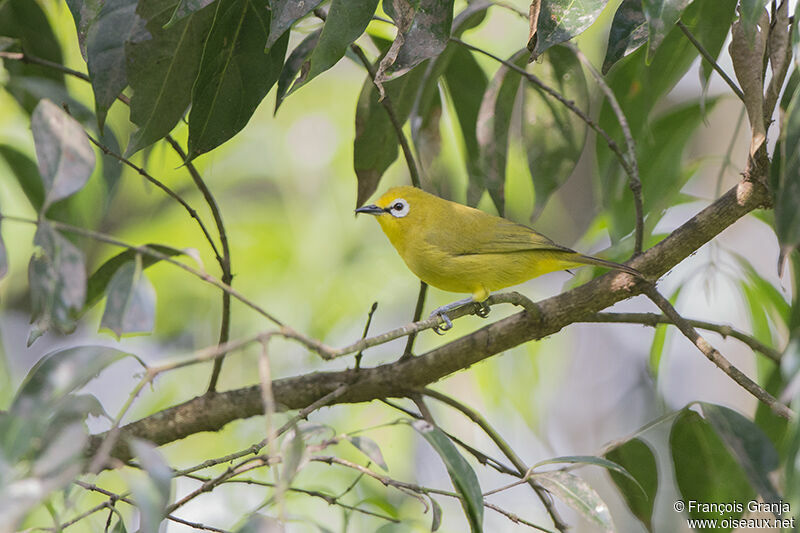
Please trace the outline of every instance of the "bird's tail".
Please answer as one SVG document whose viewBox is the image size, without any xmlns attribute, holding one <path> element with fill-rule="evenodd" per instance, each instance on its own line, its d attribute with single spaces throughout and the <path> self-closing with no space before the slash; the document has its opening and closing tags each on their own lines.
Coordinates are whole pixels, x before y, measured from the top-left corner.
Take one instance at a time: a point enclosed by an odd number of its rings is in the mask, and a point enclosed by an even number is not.
<svg viewBox="0 0 800 533">
<path fill-rule="evenodd" d="M 589 265 L 594 265 L 625 272 L 637 277 L 644 279 L 644 275 L 636 269 L 626 265 L 586 255 L 578 254 L 575 260 L 579 263 Z"/>
</svg>

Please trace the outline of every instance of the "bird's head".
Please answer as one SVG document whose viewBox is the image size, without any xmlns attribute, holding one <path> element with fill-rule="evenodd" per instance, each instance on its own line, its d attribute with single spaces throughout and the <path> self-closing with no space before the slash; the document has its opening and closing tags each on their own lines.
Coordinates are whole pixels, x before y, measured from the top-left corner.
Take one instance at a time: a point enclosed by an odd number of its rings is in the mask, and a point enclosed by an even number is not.
<svg viewBox="0 0 800 533">
<path fill-rule="evenodd" d="M 426 200 L 431 195 L 417 188 L 409 186 L 393 187 L 382 195 L 374 204 L 366 205 L 355 210 L 356 214 L 363 213 L 375 215 L 383 230 L 391 240 L 415 227 L 422 219 L 424 215 Z"/>
</svg>

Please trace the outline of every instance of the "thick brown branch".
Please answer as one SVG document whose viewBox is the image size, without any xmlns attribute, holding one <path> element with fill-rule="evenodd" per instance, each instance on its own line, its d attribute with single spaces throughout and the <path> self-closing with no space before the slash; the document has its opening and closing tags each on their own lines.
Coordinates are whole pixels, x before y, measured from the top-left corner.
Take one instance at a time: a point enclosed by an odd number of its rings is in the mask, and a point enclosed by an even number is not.
<svg viewBox="0 0 800 533">
<path fill-rule="evenodd" d="M 622 300 L 641 293 L 644 285 L 626 273 L 610 273 L 586 284 L 538 303 L 539 313 L 535 320 L 524 311 L 498 321 L 417 357 L 358 371 L 351 370 L 313 373 L 277 380 L 273 384 L 273 393 L 279 409 L 301 409 L 344 385 L 348 389 L 332 403 L 348 403 L 365 402 L 380 398 L 404 397 L 414 390 L 428 385 L 491 356 L 526 342 L 554 334 L 565 327 Z M 631 264 L 651 279 L 658 278 L 743 216 L 769 202 L 768 191 L 758 182 L 743 181 L 680 227 L 661 242 L 636 258 Z M 123 433 L 146 439 L 160 445 L 203 431 L 216 431 L 231 421 L 261 414 L 263 410 L 260 386 L 256 386 L 201 396 L 122 427 Z M 121 447 L 114 451 L 115 458 L 128 459 L 127 451 Z"/>
</svg>

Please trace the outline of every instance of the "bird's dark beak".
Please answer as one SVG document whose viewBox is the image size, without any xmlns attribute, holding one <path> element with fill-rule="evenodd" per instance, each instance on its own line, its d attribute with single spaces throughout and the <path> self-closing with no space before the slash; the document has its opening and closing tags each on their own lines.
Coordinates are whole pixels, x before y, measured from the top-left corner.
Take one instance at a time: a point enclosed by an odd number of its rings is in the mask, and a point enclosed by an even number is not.
<svg viewBox="0 0 800 533">
<path fill-rule="evenodd" d="M 385 213 L 385 209 L 377 206 L 378 205 L 370 204 L 372 205 L 367 205 L 356 209 L 355 212 L 357 214 L 361 213 L 370 214 L 376 216 L 380 215 Z"/>
</svg>

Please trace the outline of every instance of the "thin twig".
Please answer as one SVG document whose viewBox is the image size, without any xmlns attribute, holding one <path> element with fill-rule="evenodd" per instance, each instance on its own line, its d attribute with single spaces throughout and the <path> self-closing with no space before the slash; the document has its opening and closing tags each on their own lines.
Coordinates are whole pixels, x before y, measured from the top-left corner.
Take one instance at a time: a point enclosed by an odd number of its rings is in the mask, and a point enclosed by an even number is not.
<svg viewBox="0 0 800 533">
<path fill-rule="evenodd" d="M 428 285 L 424 282 L 420 280 L 420 288 L 417 301 L 414 312 L 412 322 L 417 322 L 420 320 L 425 303 Z M 418 332 L 414 332 L 409 334 L 402 358 L 407 358 L 413 356 L 413 346 Z"/>
<path fill-rule="evenodd" d="M 617 119 L 625 139 L 631 171 L 628 174 L 628 183 L 633 196 L 635 211 L 634 257 L 641 254 L 643 245 L 644 223 L 644 215 L 642 195 L 642 185 L 639 170 L 635 142 L 627 119 L 613 91 L 602 76 L 578 47 L 573 44 L 569 43 L 570 47 L 579 59 L 586 67 L 592 75 L 600 88 L 606 96 L 607 100 Z"/>
<path fill-rule="evenodd" d="M 144 168 L 140 167 L 121 155 L 115 152 L 87 133 L 88 139 L 104 153 L 116 159 L 137 172 L 141 176 L 161 190 L 171 198 L 180 204 L 197 223 L 216 256 L 220 256 L 213 239 L 195 209 L 190 206 L 183 198 L 160 181 L 147 172 Z"/>
<path fill-rule="evenodd" d="M 219 235 L 222 251 L 222 257 L 217 253 L 217 258 L 222 272 L 221 281 L 230 286 L 233 279 L 229 244 L 226 230 L 222 218 L 221 212 L 214 197 L 194 165 L 192 161 L 186 161 L 187 157 L 180 145 L 168 134 L 165 139 L 184 162 L 185 166 L 197 188 L 202 194 L 212 214 Z M 222 303 L 220 331 L 218 340 L 218 344 L 223 345 L 229 340 L 231 317 L 231 294 L 222 290 Z M 207 392 L 215 392 L 223 360 L 221 357 L 215 360 Z"/>
<path fill-rule="evenodd" d="M 633 170 L 616 141 L 594 120 L 572 102 L 544 83 L 536 76 L 522 68 L 489 52 L 478 47 L 470 44 L 456 37 L 450 37 L 450 41 L 454 42 L 468 49 L 482 54 L 504 65 L 508 68 L 516 72 L 541 89 L 550 96 L 554 98 L 566 107 L 576 115 L 603 138 L 611 150 L 616 156 L 626 173 L 630 176 L 634 174 Z"/>
<path fill-rule="evenodd" d="M 420 174 L 414 157 L 407 139 L 403 130 L 403 125 L 400 121 L 388 96 L 384 94 L 380 101 L 386 112 L 395 131 L 406 161 L 412 183 L 416 188 L 421 188 Z M 366 69 L 374 84 L 376 77 L 376 72 L 372 64 L 366 56 L 361 47 L 355 44 L 350 44 L 351 50 L 355 53 Z"/>
<path fill-rule="evenodd" d="M 677 25 L 702 56 L 722 78 L 741 101 L 744 101 L 744 95 L 740 88 L 736 84 L 719 65 L 716 61 L 700 42 L 696 38 L 685 24 L 680 20 L 678 20 Z"/>
<path fill-rule="evenodd" d="M 692 327 L 715 332 L 719 334 L 724 338 L 729 336 L 738 340 L 777 363 L 780 363 L 781 353 L 777 350 L 766 345 L 755 338 L 730 326 L 694 319 L 685 319 Z M 650 313 L 621 313 L 601 312 L 581 318 L 581 322 L 602 323 L 632 323 L 655 327 L 660 324 L 674 325 L 671 319 L 662 314 Z"/>
<path fill-rule="evenodd" d="M 211 275 L 182 263 L 167 255 L 147 246 L 138 246 L 129 244 L 112 237 L 106 234 L 82 228 L 61 222 L 49 220 L 47 222 L 57 229 L 137 252 L 174 265 L 188 272 L 198 278 L 222 290 L 229 292 L 231 296 L 260 314 L 278 326 L 290 330 L 282 322 L 255 303 L 231 287 Z M 39 221 L 23 217 L 0 214 L 0 220 L 8 220 L 23 223 L 37 225 Z"/>
<path fill-rule="evenodd" d="M 738 384 L 767 406 L 776 414 L 788 420 L 794 417 L 793 411 L 779 401 L 734 366 L 717 350 L 701 336 L 697 332 L 692 325 L 679 314 L 668 300 L 659 293 L 653 284 L 646 283 L 643 287 L 643 291 L 696 347 L 713 363 Z"/>
<path fill-rule="evenodd" d="M 516 468 L 520 476 L 522 476 L 536 493 L 550 516 L 556 529 L 565 533 L 569 527 L 560 516 L 548 492 L 538 483 L 527 475 L 529 468 L 510 446 L 482 415 L 473 409 L 449 396 L 429 388 L 424 388 L 422 393 L 450 406 L 459 411 L 479 426 Z"/>
<path fill-rule="evenodd" d="M 88 82 L 91 80 L 88 75 L 79 71 L 71 69 L 61 64 L 31 55 L 24 52 L 6 52 L 0 52 L 0 58 L 18 61 L 25 63 L 33 64 L 53 69 Z"/>
<path fill-rule="evenodd" d="M 366 338 L 372 321 L 373 316 L 378 306 L 378 301 L 372 303 L 372 305 L 368 313 L 367 321 L 366 321 L 362 336 L 362 340 Z M 363 350 L 359 350 L 355 356 L 355 363 L 354 367 L 357 371 L 360 367 L 361 361 L 363 353 Z"/>
</svg>

